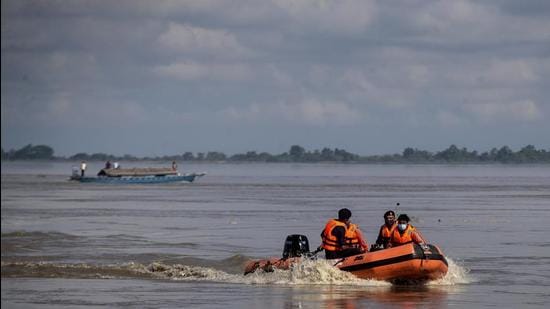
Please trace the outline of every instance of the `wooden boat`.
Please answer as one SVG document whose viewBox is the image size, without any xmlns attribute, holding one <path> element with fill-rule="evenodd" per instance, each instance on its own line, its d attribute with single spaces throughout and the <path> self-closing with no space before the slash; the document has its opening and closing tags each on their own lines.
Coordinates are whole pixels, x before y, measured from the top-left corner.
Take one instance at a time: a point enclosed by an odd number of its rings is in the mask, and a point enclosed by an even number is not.
<svg viewBox="0 0 550 309">
<path fill-rule="evenodd" d="M 181 182 L 185 181 L 192 182 L 196 179 L 205 175 L 205 173 L 196 173 L 182 174 L 170 168 L 136 168 L 118 169 L 110 168 L 108 169 L 103 169 L 98 173 L 97 177 L 82 177 L 78 174 L 78 170 L 73 170 L 73 174 L 70 179 L 84 183 L 124 184 L 143 184 L 158 183 Z"/>
<path fill-rule="evenodd" d="M 405 245 L 351 256 L 340 259 L 328 260 L 342 271 L 347 271 L 362 279 L 371 279 L 388 281 L 393 283 L 410 282 L 419 282 L 437 279 L 444 277 L 448 269 L 448 264 L 441 250 L 436 245 L 428 245 L 426 250 L 422 249 L 420 245 L 411 243 Z M 254 272 L 259 269 L 268 272 L 273 271 L 274 268 L 283 269 L 288 269 L 294 264 L 305 258 L 309 258 L 313 255 L 308 253 L 298 256 L 283 258 L 275 258 L 251 261 L 245 265 L 245 275 Z"/>
</svg>

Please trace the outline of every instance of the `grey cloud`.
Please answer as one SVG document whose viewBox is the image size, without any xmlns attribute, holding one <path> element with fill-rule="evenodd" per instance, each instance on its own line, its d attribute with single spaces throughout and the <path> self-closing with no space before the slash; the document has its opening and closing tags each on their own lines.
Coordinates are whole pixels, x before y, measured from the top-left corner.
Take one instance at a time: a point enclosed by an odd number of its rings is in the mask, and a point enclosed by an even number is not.
<svg viewBox="0 0 550 309">
<path fill-rule="evenodd" d="M 240 132 L 242 138 L 223 136 L 224 151 L 255 149 L 271 150 L 270 140 L 279 140 L 284 149 L 295 141 L 296 131 L 310 132 L 296 139 L 320 147 L 358 144 L 357 152 L 373 148 L 367 144 L 398 150 L 414 139 L 406 134 L 430 137 L 434 149 L 446 146 L 467 130 L 478 130 L 504 142 L 506 137 L 500 134 L 508 122 L 525 126 L 520 136 L 524 140 L 550 129 L 547 119 L 550 114 L 547 85 L 550 81 L 549 19 L 547 5 L 538 1 L 522 1 L 519 7 L 515 1 L 408 1 L 399 3 L 384 1 L 113 1 L 12 1 L 2 1 L 2 129 L 4 149 L 35 141 L 39 136 L 55 146 L 63 144 L 63 130 L 87 135 L 96 125 L 116 139 L 125 139 L 124 149 L 97 149 L 108 152 L 146 152 L 156 147 L 140 150 L 139 134 L 154 137 L 180 133 L 182 139 L 201 139 L 199 148 L 220 144 L 219 132 Z M 361 138 L 361 132 L 381 131 L 388 141 L 382 143 L 375 134 Z M 101 143 L 92 135 L 95 144 L 116 147 L 116 143 Z M 247 136 L 251 131 L 262 132 L 271 138 L 260 138 L 260 134 Z M 117 124 L 113 113 L 128 120 Z M 23 118 L 33 119 L 33 123 L 21 124 Z M 77 121 L 84 114 L 91 116 L 85 121 Z M 76 144 L 65 151 L 76 151 Z"/>
</svg>

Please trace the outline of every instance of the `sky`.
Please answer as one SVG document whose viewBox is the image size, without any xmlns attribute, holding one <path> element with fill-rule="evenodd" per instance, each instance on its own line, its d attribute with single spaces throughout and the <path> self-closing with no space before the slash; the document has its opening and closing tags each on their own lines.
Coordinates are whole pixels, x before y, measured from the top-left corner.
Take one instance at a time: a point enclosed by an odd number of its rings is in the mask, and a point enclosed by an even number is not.
<svg viewBox="0 0 550 309">
<path fill-rule="evenodd" d="M 56 155 L 68 156 L 80 152 L 155 156 L 214 151 L 230 154 L 254 151 L 278 154 L 289 150 L 291 145 L 300 145 L 307 149 L 338 148 L 362 155 L 401 153 L 406 146 L 436 152 L 453 144 L 473 150 L 485 151 L 507 145 L 516 151 L 528 144 L 550 150 L 550 1 L 508 0 L 468 1 L 464 0 L 440 1 L 421 0 L 399 1 L 371 0 L 299 1 L 295 0 L 169 1 L 1 0 L 1 143 L 4 150 L 17 149 L 28 144 L 45 144 L 54 148 Z"/>
</svg>

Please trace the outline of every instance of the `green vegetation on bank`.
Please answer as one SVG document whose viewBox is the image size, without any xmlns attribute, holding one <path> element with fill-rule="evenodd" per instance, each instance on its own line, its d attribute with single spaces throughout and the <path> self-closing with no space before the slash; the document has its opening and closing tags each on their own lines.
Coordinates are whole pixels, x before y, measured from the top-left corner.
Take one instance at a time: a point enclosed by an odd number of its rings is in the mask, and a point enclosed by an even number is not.
<svg viewBox="0 0 550 309">
<path fill-rule="evenodd" d="M 266 152 L 251 151 L 241 154 L 236 154 L 229 156 L 221 152 L 194 153 L 186 152 L 180 155 L 175 155 L 156 157 L 137 157 L 130 155 L 118 156 L 102 153 L 78 153 L 69 157 L 60 157 L 54 156 L 54 150 L 50 146 L 42 145 L 34 146 L 30 144 L 18 150 L 11 150 L 6 153 L 2 147 L 1 160 L 64 160 L 79 161 L 83 160 L 90 161 L 133 161 L 144 160 L 215 162 L 225 161 L 230 162 L 302 162 L 306 163 L 325 162 L 368 163 L 550 163 L 550 150 L 538 149 L 532 145 L 528 145 L 515 152 L 507 146 L 503 146 L 499 149 L 495 148 L 485 152 L 472 151 L 452 145 L 446 149 L 438 152 L 431 152 L 408 147 L 400 154 L 394 154 L 362 156 L 345 151 L 347 150 L 325 148 L 318 150 L 309 151 L 298 145 L 291 146 L 288 152 L 274 155 Z"/>
</svg>

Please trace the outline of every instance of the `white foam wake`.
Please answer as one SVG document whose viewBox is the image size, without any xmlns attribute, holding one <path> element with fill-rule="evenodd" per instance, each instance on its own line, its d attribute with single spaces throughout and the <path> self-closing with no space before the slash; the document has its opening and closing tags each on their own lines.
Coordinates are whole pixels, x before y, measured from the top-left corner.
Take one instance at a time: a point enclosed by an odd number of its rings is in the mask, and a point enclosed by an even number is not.
<svg viewBox="0 0 550 309">
<path fill-rule="evenodd" d="M 146 271 L 153 273 L 156 277 L 167 278 L 178 280 L 200 280 L 220 282 L 228 282 L 244 284 L 266 284 L 289 285 L 340 285 L 363 286 L 390 286 L 391 284 L 385 281 L 369 280 L 360 279 L 348 272 L 342 271 L 332 265 L 324 259 L 317 260 L 304 260 L 294 265 L 288 270 L 276 269 L 272 272 L 264 272 L 260 270 L 248 275 L 244 276 L 240 274 L 230 274 L 223 271 L 208 267 L 190 266 L 177 264 L 175 265 L 166 265 L 159 263 L 153 263 L 145 267 Z M 448 272 L 444 278 L 427 282 L 426 285 L 433 286 L 450 286 L 470 283 L 472 280 L 469 275 L 469 271 L 466 267 L 459 265 L 451 259 L 447 257 L 448 265 Z"/>
<path fill-rule="evenodd" d="M 471 283 L 473 281 L 469 275 L 469 269 L 463 266 L 459 265 L 454 261 L 450 258 L 446 257 L 448 264 L 448 272 L 444 277 L 440 279 L 427 282 L 427 285 L 434 286 L 446 286 Z"/>
<path fill-rule="evenodd" d="M 177 265 L 167 265 L 159 263 L 153 263 L 143 268 L 143 271 L 151 272 L 156 277 L 177 280 L 199 280 L 219 282 L 226 282 L 245 284 L 266 284 L 289 285 L 342 285 L 365 286 L 387 286 L 391 284 L 381 281 L 360 279 L 348 272 L 344 272 L 333 266 L 325 260 L 304 260 L 294 265 L 290 270 L 276 269 L 272 272 L 257 271 L 249 275 L 231 274 L 211 268 L 176 264 Z M 134 265 L 139 268 L 138 264 Z"/>
<path fill-rule="evenodd" d="M 56 277 L 85 278 L 92 277 L 96 278 L 139 277 L 146 277 L 162 279 L 197 281 L 204 281 L 245 284 L 308 285 L 367 286 L 391 286 L 389 282 L 381 281 L 360 279 L 348 272 L 342 271 L 330 264 L 327 260 L 321 259 L 317 260 L 303 260 L 295 264 L 288 270 L 275 269 L 272 273 L 259 270 L 246 276 L 241 273 L 237 274 L 231 274 L 211 267 L 193 266 L 178 264 L 167 264 L 156 262 L 146 265 L 133 262 L 115 265 L 63 264 L 41 262 L 37 263 L 19 262 L 2 262 L 2 271 L 3 275 L 14 277 Z M 444 278 L 428 282 L 428 286 L 448 286 L 471 283 L 468 269 L 455 263 L 452 259 L 447 259 L 449 264 L 448 273 Z"/>
</svg>

